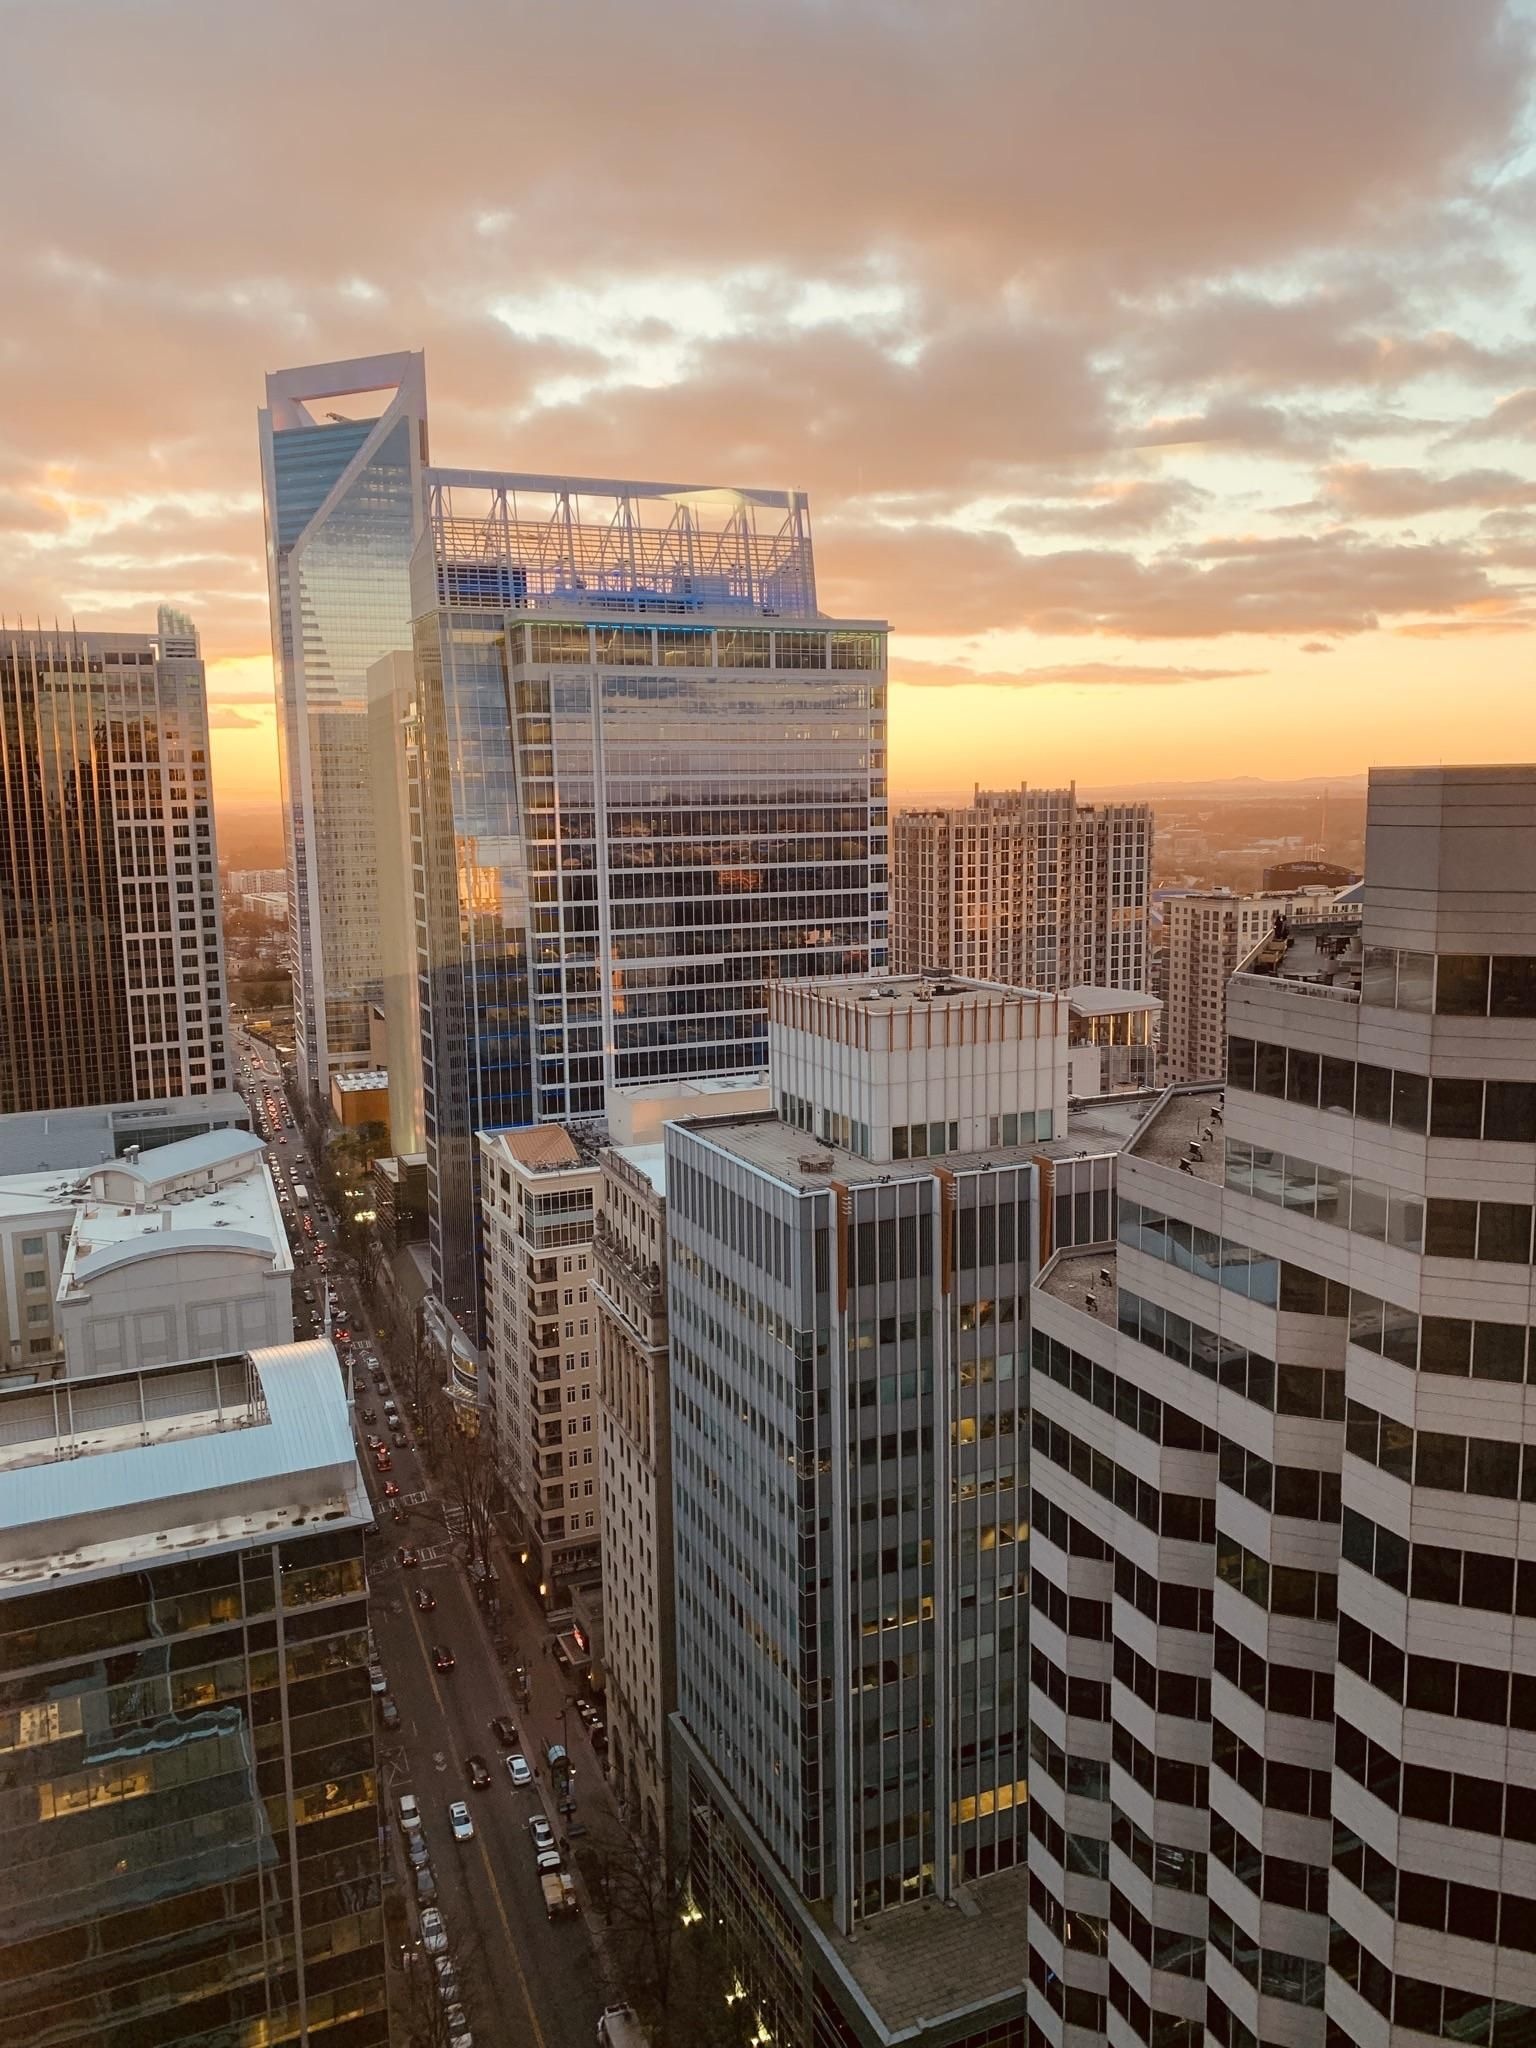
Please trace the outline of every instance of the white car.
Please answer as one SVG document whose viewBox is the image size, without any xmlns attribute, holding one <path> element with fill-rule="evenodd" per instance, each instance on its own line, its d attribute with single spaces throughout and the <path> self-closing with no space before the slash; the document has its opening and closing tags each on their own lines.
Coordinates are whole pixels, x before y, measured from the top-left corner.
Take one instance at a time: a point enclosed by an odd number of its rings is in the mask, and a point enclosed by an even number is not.
<svg viewBox="0 0 1536 2048">
<path fill-rule="evenodd" d="M 541 1876 L 547 1873 L 558 1873 L 562 1867 L 559 1852 L 552 1848 L 539 1850 L 536 1856 L 536 1869 Z"/>
<path fill-rule="evenodd" d="M 425 1907 L 420 1914 L 420 1928 L 423 1945 L 428 1953 L 435 1956 L 446 1955 L 448 1947 L 446 1928 L 441 1912 L 435 1907 Z"/>
<path fill-rule="evenodd" d="M 546 1816 L 542 1814 L 535 1814 L 529 1818 L 527 1825 L 536 1851 L 541 1851 L 553 1848 L 554 1842 L 553 1830 Z"/>
<path fill-rule="evenodd" d="M 388 1690 L 387 1678 L 380 1664 L 375 1663 L 369 1666 L 370 1688 L 372 1694 L 376 1697 L 383 1696 Z"/>
<path fill-rule="evenodd" d="M 414 1793 L 406 1793 L 400 1796 L 398 1803 L 399 1823 L 403 1833 L 408 1836 L 418 1834 L 422 1827 L 422 1819 L 417 1798 Z"/>
<path fill-rule="evenodd" d="M 444 2017 L 448 2040 L 448 2048 L 473 2048 L 473 2037 L 462 2004 L 452 2004 L 447 2007 Z"/>
<path fill-rule="evenodd" d="M 448 1813 L 453 1834 L 455 1840 L 462 1842 L 474 1839 L 475 1831 L 473 1820 L 468 1805 L 462 1801 L 449 1802 Z"/>
<path fill-rule="evenodd" d="M 460 1995 L 460 1988 L 454 1964 L 450 1956 L 442 1955 L 435 1959 L 440 2000 L 446 2005 L 458 2002 Z"/>
<path fill-rule="evenodd" d="M 525 1757 L 519 1752 L 514 1752 L 506 1758 L 506 1764 L 513 1787 L 519 1788 L 531 1785 L 533 1781 L 533 1774 Z"/>
</svg>

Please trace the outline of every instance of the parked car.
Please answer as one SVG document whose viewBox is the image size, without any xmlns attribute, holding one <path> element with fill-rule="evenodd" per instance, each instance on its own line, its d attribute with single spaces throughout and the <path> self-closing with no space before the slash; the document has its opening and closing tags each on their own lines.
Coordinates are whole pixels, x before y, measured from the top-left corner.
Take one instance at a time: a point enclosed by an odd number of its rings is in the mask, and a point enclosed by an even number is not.
<svg viewBox="0 0 1536 2048">
<path fill-rule="evenodd" d="M 382 1496 L 387 1499 L 393 1499 L 399 1497 L 401 1490 L 399 1484 L 391 1479 L 387 1479 L 382 1489 Z"/>
<path fill-rule="evenodd" d="M 455 1840 L 461 1842 L 473 1840 L 475 1832 L 474 1824 L 469 1805 L 463 1801 L 453 1801 L 448 1804 L 448 1815 Z"/>
<path fill-rule="evenodd" d="M 418 1833 L 408 1837 L 407 1846 L 408 1861 L 413 1871 L 426 1866 L 430 1860 L 430 1852 L 424 1834 Z"/>
<path fill-rule="evenodd" d="M 435 1597 L 427 1587 L 419 1587 L 415 1595 L 415 1603 L 419 1612 L 429 1613 L 435 1610 L 436 1604 Z"/>
<path fill-rule="evenodd" d="M 445 2009 L 444 2020 L 447 2036 L 447 2048 L 473 2048 L 473 2035 L 467 2021 L 463 2006 L 459 2004 L 451 2004 Z"/>
<path fill-rule="evenodd" d="M 497 1716 L 490 1723 L 492 1733 L 498 1745 L 508 1750 L 515 1746 L 518 1738 L 516 1724 L 504 1716 Z"/>
<path fill-rule="evenodd" d="M 435 1957 L 439 1996 L 445 2005 L 456 2003 L 460 1996 L 460 1987 L 453 1961 L 448 1955 Z"/>
<path fill-rule="evenodd" d="M 401 1724 L 401 1718 L 397 1704 L 391 1695 L 386 1693 L 379 1699 L 378 1703 L 382 1725 L 389 1730 L 397 1730 Z"/>
<path fill-rule="evenodd" d="M 533 1773 L 525 1757 L 519 1752 L 514 1752 L 506 1758 L 506 1765 L 512 1784 L 516 1788 L 528 1787 L 533 1781 Z"/>
<path fill-rule="evenodd" d="M 473 1754 L 466 1759 L 466 1767 L 470 1784 L 473 1789 L 484 1789 L 492 1783 L 491 1774 L 483 1758 L 477 1754 Z"/>
<path fill-rule="evenodd" d="M 554 1848 L 554 1837 L 552 1828 L 546 1816 L 541 1813 L 529 1816 L 527 1824 L 536 1852 Z"/>
<path fill-rule="evenodd" d="M 446 1955 L 448 1947 L 446 1926 L 439 1908 L 429 1906 L 422 1911 L 420 1918 L 421 1938 L 428 1953 L 434 1955 Z"/>
<path fill-rule="evenodd" d="M 423 1865 L 415 1871 L 416 1897 L 418 1907 L 435 1904 L 438 1895 L 437 1886 L 434 1874 L 429 1863 Z"/>
<path fill-rule="evenodd" d="M 375 1663 L 369 1666 L 370 1691 L 376 1697 L 387 1694 L 388 1684 L 385 1674 L 379 1664 Z"/>
<path fill-rule="evenodd" d="M 561 1868 L 561 1857 L 555 1849 L 537 1851 L 535 1859 L 536 1869 L 540 1876 L 559 1872 Z"/>
<path fill-rule="evenodd" d="M 608 1746 L 608 1738 L 603 1722 L 596 1721 L 591 1724 L 589 1733 L 592 1746 L 595 1753 L 600 1756 L 607 1752 Z"/>
<path fill-rule="evenodd" d="M 407 1835 L 416 1835 L 420 1833 L 422 1823 L 418 1800 L 414 1793 L 408 1792 L 401 1795 L 397 1803 L 400 1828 Z"/>
</svg>

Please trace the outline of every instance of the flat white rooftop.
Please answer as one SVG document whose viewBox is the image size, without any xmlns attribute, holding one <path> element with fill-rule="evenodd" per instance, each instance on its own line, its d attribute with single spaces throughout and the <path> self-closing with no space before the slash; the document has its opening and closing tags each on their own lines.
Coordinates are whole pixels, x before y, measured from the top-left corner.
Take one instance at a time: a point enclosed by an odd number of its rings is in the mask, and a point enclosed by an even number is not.
<svg viewBox="0 0 1536 2048">
<path fill-rule="evenodd" d="M 355 1453 L 343 1380 L 333 1344 L 314 1339 L 211 1364 L 170 1366 L 96 1382 L 88 1389 L 26 1389 L 0 1395 L 0 1599 L 62 1582 L 137 1569 L 145 1564 L 241 1546 L 298 1529 L 366 1525 L 372 1514 Z M 50 1413 L 61 1427 L 48 1434 Z"/>
<path fill-rule="evenodd" d="M 388 1086 L 389 1078 L 387 1070 L 374 1069 L 370 1070 L 339 1071 L 332 1074 L 333 1085 L 341 1092 L 346 1093 L 382 1090 Z"/>
</svg>

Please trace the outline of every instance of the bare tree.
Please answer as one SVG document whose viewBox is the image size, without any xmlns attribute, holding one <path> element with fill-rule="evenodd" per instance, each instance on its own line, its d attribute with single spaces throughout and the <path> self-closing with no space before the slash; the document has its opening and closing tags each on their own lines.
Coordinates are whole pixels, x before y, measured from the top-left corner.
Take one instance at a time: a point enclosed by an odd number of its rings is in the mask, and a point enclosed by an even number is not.
<svg viewBox="0 0 1536 2048">
<path fill-rule="evenodd" d="M 423 1413 L 435 1406 L 431 1433 L 434 1450 L 434 1465 L 447 1498 L 462 1510 L 465 1534 L 471 1563 L 488 1566 L 491 1556 L 492 1508 L 497 1494 L 497 1477 L 489 1440 L 480 1429 L 477 1411 L 455 1400 L 444 1386 L 431 1395 Z"/>
<path fill-rule="evenodd" d="M 472 1926 L 456 1930 L 450 1927 L 450 1950 L 457 1982 L 456 1998 L 447 2002 L 440 1997 L 435 1960 L 415 1944 L 405 1951 L 405 1987 L 398 2005 L 404 2020 L 404 2048 L 450 2048 L 451 2037 L 447 2016 L 450 2003 L 461 2007 L 472 2032 L 477 2012 L 484 2010 L 482 1966 L 485 1960 L 485 1944 Z"/>
<path fill-rule="evenodd" d="M 597 1833 L 577 1851 L 577 1863 L 608 1923 L 608 1942 L 620 1980 L 656 2048 L 744 2048 L 755 2025 L 750 1999 L 745 1996 L 718 1928 L 694 1906 L 686 1865 L 670 1860 L 662 1844 L 630 1836 L 614 1826 Z"/>
</svg>

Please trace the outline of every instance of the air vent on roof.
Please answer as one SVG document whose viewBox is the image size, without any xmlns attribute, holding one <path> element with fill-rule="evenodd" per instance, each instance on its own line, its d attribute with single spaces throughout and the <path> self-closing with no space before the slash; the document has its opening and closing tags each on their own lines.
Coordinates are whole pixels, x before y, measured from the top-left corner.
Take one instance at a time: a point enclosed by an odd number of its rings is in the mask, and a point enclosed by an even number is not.
<svg viewBox="0 0 1536 2048">
<path fill-rule="evenodd" d="M 830 1172 L 835 1164 L 832 1155 L 821 1155 L 801 1154 L 796 1161 L 801 1172 L 816 1173 Z"/>
</svg>

